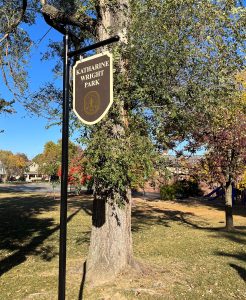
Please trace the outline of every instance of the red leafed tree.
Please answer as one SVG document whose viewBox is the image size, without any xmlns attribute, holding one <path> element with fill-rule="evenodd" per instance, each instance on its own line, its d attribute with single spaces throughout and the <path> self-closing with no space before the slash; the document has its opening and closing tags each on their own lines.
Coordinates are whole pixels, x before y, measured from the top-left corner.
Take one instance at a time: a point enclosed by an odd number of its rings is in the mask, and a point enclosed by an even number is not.
<svg viewBox="0 0 246 300">
<path fill-rule="evenodd" d="M 83 186 L 84 186 L 90 181 L 92 177 L 89 175 L 85 174 L 83 165 L 77 165 L 77 161 L 72 161 L 71 165 L 69 169 L 68 178 L 68 183 L 69 183 L 75 187 L 77 193 L 79 194 Z"/>
<path fill-rule="evenodd" d="M 71 159 L 69 163 L 68 178 L 68 182 L 69 184 L 74 186 L 77 194 L 79 194 L 83 186 L 87 184 L 92 180 L 92 176 L 89 175 L 85 173 L 85 167 L 84 169 L 85 160 L 84 155 L 82 150 L 78 150 L 78 153 Z M 61 166 L 58 171 L 58 176 L 61 177 Z"/>
</svg>

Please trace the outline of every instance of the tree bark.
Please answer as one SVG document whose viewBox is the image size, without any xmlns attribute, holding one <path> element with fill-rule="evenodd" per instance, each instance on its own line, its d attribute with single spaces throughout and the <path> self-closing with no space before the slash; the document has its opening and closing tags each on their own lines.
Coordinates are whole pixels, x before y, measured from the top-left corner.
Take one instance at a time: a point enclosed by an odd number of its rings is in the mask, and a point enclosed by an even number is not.
<svg viewBox="0 0 246 300">
<path fill-rule="evenodd" d="M 87 272 L 86 276 L 87 282 L 94 284 L 100 284 L 111 280 L 128 265 L 132 265 L 132 247 L 131 224 L 131 196 L 129 190 L 122 201 L 125 201 L 125 205 L 121 207 L 116 203 L 115 198 L 121 196 L 116 192 L 114 190 L 112 199 L 107 193 L 102 196 L 102 190 L 97 187 L 99 190 L 95 195 L 93 205 L 92 230 L 89 251 L 87 262 Z"/>
<path fill-rule="evenodd" d="M 233 219 L 232 202 L 232 183 L 230 179 L 226 184 L 225 191 L 225 212 L 226 224 L 225 229 L 229 231 L 234 229 L 233 223 Z"/>
<path fill-rule="evenodd" d="M 125 268 L 133 263 L 131 226 L 131 193 L 130 189 L 126 188 L 126 192 L 121 192 L 115 188 L 109 188 L 100 183 L 100 185 L 95 178 L 95 190 L 93 207 L 92 230 L 89 250 L 87 262 L 87 266 L 86 281 L 95 285 L 111 280 Z M 104 0 L 99 0 L 99 19 L 98 36 L 99 40 L 103 40 L 113 35 L 119 35 L 122 42 L 127 43 L 126 30 L 129 10 L 128 0 L 118 0 L 116 4 L 110 5 L 108 1 Z M 124 124 L 126 118 L 122 102 L 121 118 Z M 120 133 L 121 137 L 124 136 L 124 128 L 120 125 Z M 121 71 L 124 72 L 125 62 L 121 61 Z M 111 130 L 116 131 L 115 128 Z"/>
</svg>

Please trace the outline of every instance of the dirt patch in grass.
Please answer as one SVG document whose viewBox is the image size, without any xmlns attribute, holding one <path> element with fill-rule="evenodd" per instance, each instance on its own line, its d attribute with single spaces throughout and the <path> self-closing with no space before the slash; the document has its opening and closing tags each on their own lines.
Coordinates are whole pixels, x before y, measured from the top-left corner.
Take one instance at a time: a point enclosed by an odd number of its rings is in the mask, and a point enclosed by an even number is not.
<svg viewBox="0 0 246 300">
<path fill-rule="evenodd" d="M 182 268 L 175 263 L 175 268 L 170 269 L 169 267 L 163 268 L 156 265 L 147 265 L 141 262 L 141 270 L 139 269 L 137 270 L 130 267 L 120 274 L 115 280 L 113 284 L 104 284 L 103 286 L 92 289 L 87 289 L 85 294 L 87 299 L 163 299 L 164 295 L 166 299 L 172 299 L 171 289 L 174 284 L 185 284 L 186 282 L 183 277 Z M 97 298 L 99 294 L 101 298 Z"/>
</svg>

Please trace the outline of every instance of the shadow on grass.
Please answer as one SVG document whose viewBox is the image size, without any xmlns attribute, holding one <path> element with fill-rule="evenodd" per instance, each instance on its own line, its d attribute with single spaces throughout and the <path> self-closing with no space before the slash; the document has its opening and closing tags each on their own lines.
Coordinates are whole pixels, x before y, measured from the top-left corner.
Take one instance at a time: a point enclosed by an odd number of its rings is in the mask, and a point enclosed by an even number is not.
<svg viewBox="0 0 246 300">
<path fill-rule="evenodd" d="M 238 274 L 246 283 L 246 269 L 239 266 L 235 264 L 231 263 L 229 265 L 238 272 Z"/>
<path fill-rule="evenodd" d="M 180 216 L 182 220 L 183 223 L 196 229 L 209 231 L 216 234 L 211 237 L 217 238 L 216 239 L 220 238 L 224 238 L 236 243 L 241 244 L 245 244 L 246 246 L 246 226 L 235 226 L 235 230 L 231 231 L 226 230 L 224 227 L 208 227 L 203 225 L 202 222 L 195 222 L 197 223 L 192 222 L 189 218 L 186 218 L 185 214 L 181 212 Z"/>
<path fill-rule="evenodd" d="M 246 263 L 246 254 L 245 252 L 231 253 L 227 253 L 219 251 L 214 253 L 217 254 L 215 255 L 226 257 L 230 257 L 238 260 L 244 262 L 242 263 Z M 229 266 L 236 270 L 239 276 L 246 282 L 246 269 L 241 266 L 236 265 L 238 264 L 233 263 L 229 263 Z"/>
<path fill-rule="evenodd" d="M 235 227 L 235 231 L 229 232 L 221 227 L 212 227 L 205 221 L 197 218 L 195 214 L 187 212 L 180 210 L 160 209 L 152 206 L 146 203 L 141 207 L 134 206 L 132 228 L 133 232 L 140 231 L 145 229 L 152 225 L 161 225 L 167 227 L 171 227 L 174 222 L 188 226 L 194 229 L 200 230 L 209 233 L 212 238 L 220 239 L 225 239 L 242 245 L 246 245 L 246 226 L 241 226 Z M 216 252 L 215 255 L 225 256 L 234 258 L 246 264 L 246 252 L 234 253 Z M 239 265 L 232 263 L 228 264 L 239 273 L 238 274 L 245 282 L 246 278 L 246 269 Z"/>
<path fill-rule="evenodd" d="M 190 207 L 194 207 L 202 205 L 212 209 L 216 209 L 220 211 L 224 211 L 225 207 L 224 201 L 220 198 L 214 200 L 202 197 L 191 197 L 187 198 L 177 199 L 172 202 L 178 203 Z M 139 198 L 140 198 L 149 202 L 157 201 L 161 201 L 165 202 L 165 200 L 160 200 L 160 196 L 158 199 L 158 193 L 147 193 L 148 197 L 145 196 L 140 193 L 134 193 L 133 196 Z M 241 204 L 242 203 L 236 203 L 233 207 L 233 214 L 246 217 L 246 206 Z"/>
<path fill-rule="evenodd" d="M 22 263 L 27 259 L 28 255 L 39 255 L 43 260 L 48 261 L 52 259 L 58 254 L 56 248 L 52 245 L 43 245 L 44 241 L 55 232 L 59 230 L 59 225 L 55 224 L 54 218 L 37 218 L 39 214 L 50 212 L 58 209 L 59 201 L 37 195 L 27 195 L 29 196 L 12 197 L 4 199 L 0 199 L 0 218 L 1 222 L 0 233 L 0 250 L 5 250 L 10 254 L 0 261 L 0 276 L 12 269 L 14 267 Z M 76 200 L 74 201 L 70 200 L 68 206 L 72 207 L 76 210 L 67 218 L 68 222 L 83 209 L 88 213 L 90 213 L 88 206 L 89 204 Z"/>
<path fill-rule="evenodd" d="M 146 226 L 153 225 L 162 225 L 166 227 L 170 227 L 172 225 L 170 225 L 173 221 L 178 222 L 182 222 L 181 214 L 183 214 L 183 212 L 178 210 L 164 210 L 156 208 L 147 205 L 143 208 L 137 208 L 136 206 L 132 214 L 133 219 L 132 220 L 132 231 L 135 232 L 141 230 Z M 193 214 L 191 213 L 186 213 L 184 214 L 188 217 L 193 216 Z"/>
<path fill-rule="evenodd" d="M 93 204 L 92 197 L 91 195 L 87 195 L 86 193 L 83 193 L 79 196 L 69 196 L 68 203 L 68 207 L 80 207 L 87 215 L 92 216 L 92 208 Z"/>
<path fill-rule="evenodd" d="M 194 207 L 202 205 L 208 207 L 208 209 L 215 209 L 224 212 L 225 208 L 225 204 L 223 200 L 221 199 L 216 199 L 214 200 L 208 199 L 201 197 L 192 197 L 188 198 L 175 200 L 175 202 L 186 205 L 187 207 L 192 206 Z M 236 215 L 246 217 L 246 206 L 245 206 L 240 203 L 237 203 L 233 205 L 233 215 Z"/>
<path fill-rule="evenodd" d="M 170 227 L 173 222 L 178 222 L 178 223 L 186 225 L 195 229 L 211 232 L 215 238 L 225 238 L 234 242 L 242 244 L 246 244 L 246 226 L 235 226 L 236 231 L 230 232 L 226 231 L 221 227 L 211 227 L 208 222 L 204 220 L 198 219 L 195 214 L 188 212 L 184 212 L 180 210 L 160 209 L 147 204 L 142 207 L 135 207 L 132 214 L 133 218 L 132 227 L 132 231 L 135 232 L 141 230 L 145 227 L 151 225 L 162 225 L 166 227 Z"/>
<path fill-rule="evenodd" d="M 132 228 L 133 232 L 141 230 L 146 226 L 157 225 L 162 225 L 166 227 L 170 227 L 173 222 L 177 222 L 178 223 L 187 225 L 197 229 L 204 229 L 213 230 L 213 228 L 209 227 L 209 224 L 203 220 L 198 220 L 200 221 L 193 222 L 192 218 L 194 218 L 197 216 L 193 213 L 189 212 L 184 212 L 181 210 L 176 210 L 161 208 L 154 207 L 146 202 L 145 204 L 139 207 L 135 205 L 132 214 Z"/>
<path fill-rule="evenodd" d="M 85 244 L 89 244 L 90 240 L 90 237 L 91 231 L 86 231 L 85 233 L 84 231 L 84 236 L 82 236 L 76 239 L 76 243 L 77 245 L 81 245 L 85 243 Z"/>
<path fill-rule="evenodd" d="M 86 275 L 87 266 L 87 262 L 85 261 L 83 265 L 83 269 L 82 278 L 81 282 L 80 287 L 78 298 L 78 300 L 82 300 L 83 298 L 84 290 Z"/>
</svg>

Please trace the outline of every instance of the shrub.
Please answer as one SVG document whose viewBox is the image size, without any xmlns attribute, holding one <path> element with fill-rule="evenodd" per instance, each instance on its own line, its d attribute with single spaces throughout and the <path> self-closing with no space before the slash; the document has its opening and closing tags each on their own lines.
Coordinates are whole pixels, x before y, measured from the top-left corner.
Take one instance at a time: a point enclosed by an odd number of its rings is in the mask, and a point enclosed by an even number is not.
<svg viewBox="0 0 246 300">
<path fill-rule="evenodd" d="M 173 185 L 163 185 L 165 186 L 161 186 L 160 191 L 160 198 L 163 200 L 171 200 L 175 199 L 176 193 L 175 194 L 175 189 Z"/>
<path fill-rule="evenodd" d="M 198 196 L 202 195 L 202 193 L 197 182 L 193 181 L 185 180 L 181 180 L 169 185 L 162 186 L 160 189 L 160 196 L 162 200 L 172 200 L 176 198 L 186 198 L 192 196 Z"/>
</svg>

